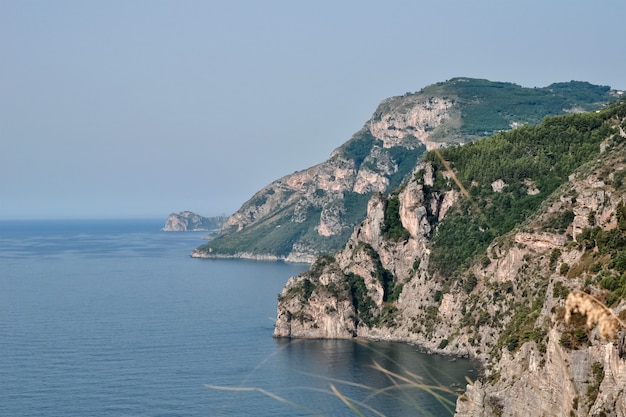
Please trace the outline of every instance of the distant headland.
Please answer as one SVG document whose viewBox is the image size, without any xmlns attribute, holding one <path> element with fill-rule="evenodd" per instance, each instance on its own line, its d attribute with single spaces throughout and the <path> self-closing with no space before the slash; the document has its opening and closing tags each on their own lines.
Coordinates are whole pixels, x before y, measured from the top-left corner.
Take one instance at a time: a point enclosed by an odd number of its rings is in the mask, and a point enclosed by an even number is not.
<svg viewBox="0 0 626 417">
<path fill-rule="evenodd" d="M 204 217 L 190 211 L 182 211 L 178 213 L 171 213 L 168 217 L 162 230 L 169 232 L 183 232 L 187 231 L 202 232 L 218 232 L 221 228 L 227 218 L 226 216 Z"/>
</svg>

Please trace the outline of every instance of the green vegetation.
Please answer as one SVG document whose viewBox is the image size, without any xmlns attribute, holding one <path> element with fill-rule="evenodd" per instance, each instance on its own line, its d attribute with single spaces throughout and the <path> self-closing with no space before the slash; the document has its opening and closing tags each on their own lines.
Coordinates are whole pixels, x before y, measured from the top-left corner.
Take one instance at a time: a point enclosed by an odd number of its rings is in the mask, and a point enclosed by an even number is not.
<svg viewBox="0 0 626 417">
<path fill-rule="evenodd" d="M 596 284 L 601 288 L 608 291 L 605 301 L 608 306 L 613 306 L 626 297 L 626 206 L 621 201 L 617 204 L 615 215 L 617 222 L 617 229 L 605 230 L 599 226 L 584 228 L 576 239 L 580 249 L 587 250 L 581 260 L 568 271 L 568 277 L 572 278 L 580 276 L 584 273 L 588 273 L 587 284 Z"/>
<path fill-rule="evenodd" d="M 343 195 L 343 205 L 345 210 L 341 215 L 341 220 L 347 225 L 347 229 L 349 229 L 349 233 L 351 233 L 354 226 L 358 225 L 366 217 L 367 211 L 367 203 L 373 194 L 371 193 L 360 194 L 352 191 L 346 191 Z M 345 237 L 343 244 L 346 241 L 348 236 Z"/>
<path fill-rule="evenodd" d="M 398 298 L 403 288 L 402 284 L 396 282 L 394 275 L 382 265 L 379 255 L 370 245 L 360 244 L 355 250 L 363 251 L 371 260 L 373 266 L 372 277 L 378 281 L 383 289 L 383 305 L 381 311 L 369 295 L 365 280 L 362 276 L 352 273 L 344 274 L 345 282 L 332 282 L 327 285 L 320 284 L 319 279 L 323 273 L 333 267 L 336 258 L 329 256 L 322 256 L 318 258 L 309 271 L 305 273 L 301 284 L 292 287 L 284 297 L 279 297 L 279 301 L 299 296 L 306 303 L 313 293 L 326 291 L 328 295 L 341 300 L 350 300 L 356 312 L 355 322 L 362 323 L 369 327 L 380 325 L 393 326 L 398 309 L 393 304 Z M 340 273 L 338 269 L 334 271 Z"/>
<path fill-rule="evenodd" d="M 312 294 L 314 290 L 315 286 L 309 279 L 305 278 L 302 285 L 303 289 L 303 293 L 304 301 L 308 301 Z"/>
<path fill-rule="evenodd" d="M 467 277 L 463 284 L 463 288 L 467 294 L 470 294 L 476 286 L 478 284 L 478 280 L 474 274 L 472 273 Z"/>
<path fill-rule="evenodd" d="M 553 270 L 556 264 L 556 263 L 560 258 L 562 254 L 560 249 L 556 248 L 554 248 L 551 252 L 549 260 L 549 265 L 551 270 Z"/>
<path fill-rule="evenodd" d="M 373 193 L 360 194 L 352 191 L 344 191 L 343 197 L 329 203 L 327 208 L 334 206 L 343 228 L 337 234 L 330 236 L 322 236 L 317 232 L 322 208 L 312 203 L 307 209 L 305 221 L 297 222 L 292 220 L 295 208 L 294 204 L 282 208 L 261 221 L 255 222 L 241 230 L 234 230 L 223 233 L 208 243 L 198 248 L 198 250 L 217 255 L 227 255 L 244 252 L 258 254 L 269 254 L 284 258 L 291 252 L 296 242 L 314 248 L 321 254 L 333 253 L 346 242 L 353 230 L 367 215 L 367 204 Z M 426 149 L 422 146 L 412 150 L 401 147 L 393 147 L 385 150 L 399 168 L 389 176 L 390 187 L 399 185 L 416 165 L 419 158 Z M 354 159 L 357 166 L 361 165 L 373 146 L 379 143 L 369 133 L 365 132 L 347 143 L 344 148 L 344 157 Z M 256 196 L 248 203 L 259 207 L 266 203 L 269 195 L 274 194 L 272 189 L 265 193 Z M 326 191 L 320 189 L 315 192 L 316 197 L 324 197 Z"/>
<path fill-rule="evenodd" d="M 502 333 L 494 349 L 494 353 L 499 354 L 502 347 L 506 347 L 511 352 L 513 352 L 524 343 L 530 341 L 534 341 L 538 343 L 542 341 L 546 334 L 545 329 L 537 326 L 536 322 L 539 316 L 541 309 L 541 302 L 538 300 L 533 303 L 531 307 L 523 305 L 514 310 L 515 314 Z"/>
<path fill-rule="evenodd" d="M 376 310 L 376 305 L 369 295 L 363 277 L 352 273 L 349 273 L 346 277 L 350 290 L 351 299 L 357 313 L 358 319 L 369 327 L 372 327 L 375 323 L 375 318 L 374 313 Z"/>
<path fill-rule="evenodd" d="M 578 349 L 584 346 L 588 345 L 589 337 L 588 333 L 585 329 L 585 322 L 584 320 L 577 324 L 577 327 L 568 329 L 563 332 L 560 339 L 560 342 L 563 347 L 570 349 Z"/>
<path fill-rule="evenodd" d="M 568 294 L 570 292 L 568 288 L 564 286 L 562 282 L 559 281 L 554 284 L 553 291 L 553 297 L 556 298 L 566 299 Z"/>
<path fill-rule="evenodd" d="M 538 124 L 547 115 L 563 114 L 566 109 L 577 108 L 588 111 L 597 109 L 600 103 L 606 103 L 612 99 L 609 95 L 610 87 L 593 85 L 585 82 L 576 82 L 556 83 L 544 88 L 524 88 L 516 84 L 503 82 L 494 82 L 482 79 L 460 78 L 454 78 L 448 81 L 432 85 L 424 89 L 419 93 L 454 97 L 459 101 L 462 116 L 460 132 L 462 136 L 488 136 L 498 131 L 510 129 L 513 123 L 522 124 Z"/>
<path fill-rule="evenodd" d="M 430 266 L 441 272 L 443 276 L 457 276 L 458 270 L 469 265 L 475 256 L 483 252 L 495 237 L 503 235 L 532 216 L 542 202 L 565 181 L 575 169 L 598 155 L 600 142 L 615 132 L 607 121 L 626 106 L 623 102 L 601 112 L 549 117 L 540 125 L 522 127 L 509 132 L 503 132 L 486 139 L 462 146 L 448 148 L 442 151 L 443 158 L 450 163 L 458 179 L 469 192 L 472 198 L 462 200 L 455 210 L 451 210 L 444 221 L 440 223 L 434 239 Z M 445 168 L 436 153 L 430 151 L 425 158 L 434 165 L 436 172 L 444 172 Z M 555 218 L 552 224 L 561 231 L 571 216 L 568 212 Z M 497 180 L 502 180 L 507 185 L 499 193 L 493 190 L 491 184 Z M 534 195 L 527 193 L 529 180 L 541 191 Z"/>
<path fill-rule="evenodd" d="M 408 149 L 403 147 L 397 146 L 392 147 L 386 150 L 397 166 L 397 171 L 390 176 L 390 181 L 388 187 L 389 190 L 394 190 L 402 183 L 415 167 L 418 160 L 422 157 L 426 150 L 425 146 L 422 145 L 414 149 Z"/>
<path fill-rule="evenodd" d="M 587 393 L 588 405 L 590 406 L 594 404 L 596 400 L 599 393 L 599 389 L 605 375 L 604 370 L 602 363 L 598 362 L 594 362 L 591 367 L 593 378 L 594 378 L 588 386 L 587 389 Z"/>
<path fill-rule="evenodd" d="M 595 256 L 583 257 L 579 263 L 570 272 L 571 277 L 579 276 L 584 272 L 590 272 L 596 276 L 588 282 L 594 282 L 610 293 L 606 295 L 606 304 L 610 307 L 626 297 L 626 248 L 626 224 L 618 220 L 623 214 L 616 214 L 618 221 L 618 229 L 604 230 L 600 227 L 584 228 L 576 239 L 580 247 L 591 251 Z M 625 211 L 621 201 L 616 209 L 618 213 Z"/>
<path fill-rule="evenodd" d="M 393 193 L 387 200 L 384 213 L 384 222 L 382 228 L 383 236 L 387 239 L 396 241 L 409 239 L 409 232 L 403 226 L 401 222 L 399 210 L 400 208 L 399 197 L 397 193 Z"/>
<path fill-rule="evenodd" d="M 372 149 L 375 145 L 382 146 L 382 141 L 377 139 L 367 130 L 362 130 L 354 135 L 352 139 L 345 143 L 341 148 L 344 158 L 354 160 L 357 170 L 361 165 L 365 159 L 371 152 Z"/>
<path fill-rule="evenodd" d="M 333 256 L 325 255 L 326 256 L 321 256 L 317 258 L 307 273 L 310 277 L 315 279 L 319 279 L 324 270 L 327 266 L 331 265 L 335 262 L 335 258 Z"/>
<path fill-rule="evenodd" d="M 387 302 L 391 303 L 397 301 L 403 287 L 402 283 L 397 283 L 394 275 L 390 271 L 383 267 L 380 257 L 373 247 L 367 244 L 362 244 L 363 249 L 371 259 L 373 264 L 374 270 L 372 276 L 378 280 L 383 289 L 383 302 Z"/>
<path fill-rule="evenodd" d="M 565 210 L 553 214 L 544 222 L 543 227 L 548 231 L 563 234 L 572 222 L 574 219 L 574 215 L 573 211 L 569 210 Z"/>
<path fill-rule="evenodd" d="M 241 252 L 268 254 L 279 256 L 285 256 L 290 253 L 294 245 L 300 238 L 305 237 L 306 230 L 313 229 L 318 224 L 321 209 L 311 206 L 307 208 L 305 221 L 299 223 L 291 221 L 295 207 L 293 205 L 284 209 L 268 221 L 255 223 L 240 231 L 235 233 L 219 235 L 214 239 L 198 248 L 198 250 L 216 254 L 229 254 Z M 260 235 L 264 239 L 259 239 Z"/>
</svg>

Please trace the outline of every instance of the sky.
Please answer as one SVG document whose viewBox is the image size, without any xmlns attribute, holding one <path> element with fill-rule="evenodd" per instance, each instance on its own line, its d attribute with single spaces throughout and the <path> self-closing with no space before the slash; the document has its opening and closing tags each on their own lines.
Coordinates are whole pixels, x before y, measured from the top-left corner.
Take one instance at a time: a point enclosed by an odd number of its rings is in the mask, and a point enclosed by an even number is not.
<svg viewBox="0 0 626 417">
<path fill-rule="evenodd" d="M 260 0 L 239 1 L 147 0 L 0 0 L 0 219 L 115 218 L 166 218 L 169 213 L 190 210 L 207 217 L 233 213 L 260 188 L 283 176 L 320 163 L 364 125 L 384 98 L 420 90 L 427 85 L 460 76 L 511 82 L 528 87 L 543 87 L 555 82 L 579 80 L 626 90 L 626 24 L 626 0 L 494 0 L 334 1 Z"/>
</svg>

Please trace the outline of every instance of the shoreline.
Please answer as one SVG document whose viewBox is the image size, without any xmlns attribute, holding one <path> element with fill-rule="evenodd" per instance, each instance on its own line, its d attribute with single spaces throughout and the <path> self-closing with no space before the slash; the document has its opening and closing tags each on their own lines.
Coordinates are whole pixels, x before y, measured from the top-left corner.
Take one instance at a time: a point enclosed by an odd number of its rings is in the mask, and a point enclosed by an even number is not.
<svg viewBox="0 0 626 417">
<path fill-rule="evenodd" d="M 312 265 L 317 257 L 313 255 L 299 254 L 291 254 L 286 257 L 269 254 L 256 254 L 245 252 L 240 252 L 233 254 L 219 254 L 209 253 L 195 249 L 191 253 L 189 257 L 201 259 L 240 259 L 275 262 L 280 261 L 290 263 L 307 264 Z"/>
</svg>

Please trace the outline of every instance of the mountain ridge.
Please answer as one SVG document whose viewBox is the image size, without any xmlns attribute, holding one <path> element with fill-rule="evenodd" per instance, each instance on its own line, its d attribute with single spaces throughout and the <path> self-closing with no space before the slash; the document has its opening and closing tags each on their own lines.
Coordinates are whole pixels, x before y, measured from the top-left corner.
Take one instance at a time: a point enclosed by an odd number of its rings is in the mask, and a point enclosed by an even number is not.
<svg viewBox="0 0 626 417">
<path fill-rule="evenodd" d="M 528 89 L 515 84 L 468 78 L 455 78 L 424 88 L 418 92 L 385 99 L 379 105 L 370 120 L 345 143 L 333 151 L 327 161 L 276 180 L 259 191 L 228 219 L 218 237 L 192 251 L 192 257 L 237 257 L 312 262 L 317 256 L 337 251 L 365 216 L 367 201 L 377 192 L 385 193 L 401 184 L 411 172 L 425 151 L 456 143 L 463 143 L 524 124 L 538 122 L 546 115 L 601 107 L 617 94 L 606 86 L 596 86 L 582 82 L 559 83 L 540 89 Z"/>
</svg>

